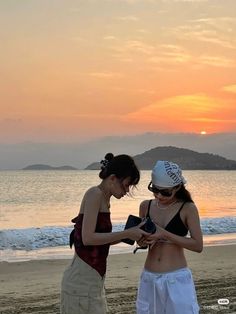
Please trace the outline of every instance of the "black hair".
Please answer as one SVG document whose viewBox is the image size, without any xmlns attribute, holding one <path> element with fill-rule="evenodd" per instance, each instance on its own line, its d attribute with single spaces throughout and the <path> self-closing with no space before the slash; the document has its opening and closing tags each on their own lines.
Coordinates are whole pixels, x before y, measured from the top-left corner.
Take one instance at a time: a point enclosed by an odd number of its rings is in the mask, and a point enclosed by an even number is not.
<svg viewBox="0 0 236 314">
<path fill-rule="evenodd" d="M 184 184 L 181 184 L 180 189 L 176 192 L 175 196 L 176 198 L 186 202 L 193 202 L 190 192 L 185 188 Z"/>
<path fill-rule="evenodd" d="M 131 156 L 124 154 L 119 155 L 115 156 L 111 153 L 107 153 L 105 156 L 105 159 L 100 162 L 101 164 L 101 170 L 99 174 L 100 179 L 105 179 L 111 175 L 112 174 L 113 174 L 119 179 L 124 180 L 124 179 L 129 177 L 130 178 L 130 182 L 129 184 L 134 186 L 137 185 L 140 179 L 140 172 L 135 163 L 133 158 Z"/>
</svg>

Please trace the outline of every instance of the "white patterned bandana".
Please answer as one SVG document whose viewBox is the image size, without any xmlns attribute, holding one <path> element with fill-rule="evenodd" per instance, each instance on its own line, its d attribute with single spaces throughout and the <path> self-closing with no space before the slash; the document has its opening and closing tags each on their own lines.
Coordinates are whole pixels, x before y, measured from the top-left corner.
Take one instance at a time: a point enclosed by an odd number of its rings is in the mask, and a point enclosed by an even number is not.
<svg viewBox="0 0 236 314">
<path fill-rule="evenodd" d="M 184 184 L 187 182 L 183 176 L 182 175 L 182 171 L 178 165 L 172 162 L 159 160 L 156 164 L 152 171 L 152 184 L 159 187 L 172 187 L 176 186 L 180 184 Z"/>
</svg>

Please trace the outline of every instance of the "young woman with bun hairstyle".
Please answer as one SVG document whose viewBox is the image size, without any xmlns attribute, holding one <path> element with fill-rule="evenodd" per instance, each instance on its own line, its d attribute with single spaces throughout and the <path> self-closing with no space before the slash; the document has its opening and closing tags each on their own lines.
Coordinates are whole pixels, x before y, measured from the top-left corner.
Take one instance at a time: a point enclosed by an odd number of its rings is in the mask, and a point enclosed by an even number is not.
<svg viewBox="0 0 236 314">
<path fill-rule="evenodd" d="M 144 224 L 122 231 L 116 232 L 112 232 L 112 226 L 110 218 L 110 200 L 113 195 L 116 199 L 120 199 L 128 193 L 132 187 L 136 186 L 140 179 L 140 173 L 133 159 L 127 155 L 120 155 L 114 156 L 109 152 L 101 162 L 101 170 L 99 174 L 101 181 L 98 185 L 90 188 L 85 193 L 81 203 L 79 214 L 72 221 L 75 225 L 70 237 L 70 246 L 74 245 L 75 250 L 75 254 L 69 266 L 65 271 L 62 279 L 61 298 L 61 314 L 102 314 L 107 313 L 107 308 L 104 289 L 104 282 L 106 271 L 107 258 L 110 245 L 120 242 L 122 239 L 127 238 L 137 241 L 143 236 L 148 234 L 139 228 Z"/>
</svg>

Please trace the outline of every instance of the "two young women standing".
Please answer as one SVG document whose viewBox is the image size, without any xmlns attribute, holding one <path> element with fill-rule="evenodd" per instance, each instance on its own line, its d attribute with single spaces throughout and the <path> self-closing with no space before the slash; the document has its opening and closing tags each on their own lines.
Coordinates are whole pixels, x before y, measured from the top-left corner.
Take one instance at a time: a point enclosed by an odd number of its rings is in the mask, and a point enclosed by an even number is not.
<svg viewBox="0 0 236 314">
<path fill-rule="evenodd" d="M 131 188 L 137 185 L 140 179 L 140 173 L 132 158 L 127 155 L 119 155 L 115 157 L 111 154 L 107 154 L 102 162 L 102 168 L 98 176 L 103 180 L 98 186 L 91 187 L 85 194 L 82 201 L 79 215 L 72 220 L 76 225 L 71 235 L 71 242 L 75 248 L 75 255 L 69 267 L 65 270 L 62 281 L 61 300 L 61 314 L 106 314 L 107 310 L 104 288 L 104 283 L 106 271 L 106 263 L 110 245 L 118 243 L 125 238 L 129 238 L 135 241 L 141 246 L 149 246 L 147 257 L 140 281 L 136 305 L 138 314 L 183 314 L 198 313 L 198 308 L 195 290 L 190 270 L 188 269 L 183 250 L 185 248 L 199 253 L 202 249 L 202 239 L 197 209 L 184 185 L 185 181 L 178 166 L 170 162 L 164 161 L 158 161 L 152 172 L 152 180 L 147 188 L 154 193 L 155 199 L 148 201 L 143 201 L 140 206 L 140 217 L 150 217 L 156 225 L 157 231 L 151 235 L 140 229 L 144 222 L 137 226 L 120 232 L 113 232 L 110 217 L 110 196 L 120 199 L 129 192 Z M 185 237 L 189 231 L 190 237 Z"/>
</svg>

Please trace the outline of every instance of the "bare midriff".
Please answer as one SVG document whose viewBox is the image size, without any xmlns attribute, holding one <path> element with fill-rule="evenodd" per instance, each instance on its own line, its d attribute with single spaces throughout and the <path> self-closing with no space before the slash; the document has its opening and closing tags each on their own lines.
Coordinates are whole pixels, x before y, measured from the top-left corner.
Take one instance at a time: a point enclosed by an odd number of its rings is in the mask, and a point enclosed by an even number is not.
<svg viewBox="0 0 236 314">
<path fill-rule="evenodd" d="M 184 249 L 179 246 L 172 243 L 165 243 L 161 242 L 163 243 L 158 243 L 151 249 L 149 249 L 145 264 L 145 269 L 152 272 L 168 272 L 176 270 L 187 266 L 186 257 L 185 259 L 184 253 Z"/>
</svg>

